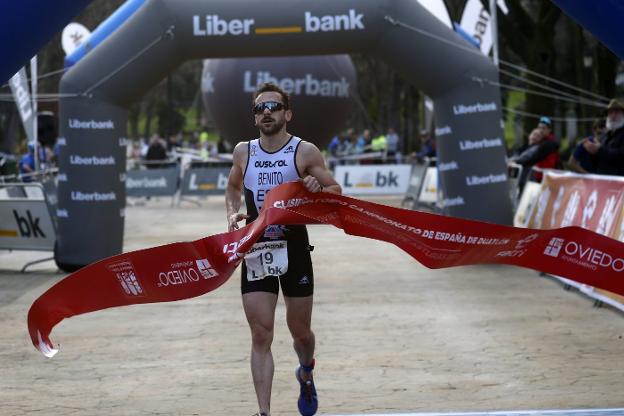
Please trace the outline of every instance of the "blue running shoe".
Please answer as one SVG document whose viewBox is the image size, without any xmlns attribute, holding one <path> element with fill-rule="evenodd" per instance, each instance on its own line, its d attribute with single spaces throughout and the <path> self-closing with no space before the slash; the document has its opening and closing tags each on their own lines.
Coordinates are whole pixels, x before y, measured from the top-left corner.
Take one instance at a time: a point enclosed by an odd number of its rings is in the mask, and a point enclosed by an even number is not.
<svg viewBox="0 0 624 416">
<path fill-rule="evenodd" d="M 312 376 L 312 370 L 314 369 L 315 361 L 313 360 L 310 366 L 301 365 L 297 367 L 295 375 L 300 385 L 300 395 L 298 401 L 298 407 L 299 411 L 302 416 L 312 416 L 316 414 L 318 407 L 318 403 L 317 394 Z M 300 374 L 302 371 L 310 374 L 310 379 L 306 381 L 303 381 Z"/>
</svg>

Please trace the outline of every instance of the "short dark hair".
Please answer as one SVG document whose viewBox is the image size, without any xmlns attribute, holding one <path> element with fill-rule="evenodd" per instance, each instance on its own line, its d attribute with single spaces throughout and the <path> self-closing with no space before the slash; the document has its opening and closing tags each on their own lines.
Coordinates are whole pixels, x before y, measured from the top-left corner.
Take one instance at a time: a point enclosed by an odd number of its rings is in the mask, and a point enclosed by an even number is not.
<svg viewBox="0 0 624 416">
<path fill-rule="evenodd" d="M 606 121 L 604 118 L 595 119 L 592 127 L 593 130 L 605 128 L 606 126 Z"/>
<path fill-rule="evenodd" d="M 290 109 L 290 95 L 284 90 L 278 86 L 272 83 L 266 83 L 259 85 L 254 94 L 252 100 L 252 104 L 254 104 L 259 95 L 265 92 L 274 92 L 279 93 L 282 97 L 282 99 L 285 109 Z"/>
</svg>

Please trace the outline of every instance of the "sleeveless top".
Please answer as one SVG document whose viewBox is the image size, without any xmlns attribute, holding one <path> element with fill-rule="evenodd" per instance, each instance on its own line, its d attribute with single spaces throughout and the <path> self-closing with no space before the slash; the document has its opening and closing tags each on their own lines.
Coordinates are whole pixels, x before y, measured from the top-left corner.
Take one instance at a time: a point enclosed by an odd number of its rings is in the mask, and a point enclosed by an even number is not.
<svg viewBox="0 0 624 416">
<path fill-rule="evenodd" d="M 247 211 L 248 223 L 256 219 L 263 205 L 267 193 L 276 186 L 288 182 L 299 180 L 301 175 L 296 164 L 296 154 L 302 139 L 296 136 L 292 136 L 278 151 L 270 152 L 263 149 L 260 143 L 260 139 L 255 139 L 248 142 L 248 159 L 244 174 L 244 194 Z M 306 228 L 302 225 L 291 225 L 287 227 L 279 225 L 266 227 L 264 237 L 259 241 L 266 240 L 286 239 L 291 243 L 299 242 L 307 247 L 308 241 Z"/>
</svg>

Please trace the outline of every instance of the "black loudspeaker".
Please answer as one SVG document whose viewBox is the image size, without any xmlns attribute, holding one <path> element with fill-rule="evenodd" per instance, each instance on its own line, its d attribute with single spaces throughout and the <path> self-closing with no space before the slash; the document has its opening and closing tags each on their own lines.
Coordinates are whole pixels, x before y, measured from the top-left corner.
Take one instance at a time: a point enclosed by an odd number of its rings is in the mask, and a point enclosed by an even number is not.
<svg viewBox="0 0 624 416">
<path fill-rule="evenodd" d="M 52 148 L 56 142 L 58 135 L 58 127 L 57 123 L 56 116 L 53 112 L 47 111 L 43 111 L 38 113 L 37 121 L 38 141 L 44 146 L 48 146 Z"/>
</svg>

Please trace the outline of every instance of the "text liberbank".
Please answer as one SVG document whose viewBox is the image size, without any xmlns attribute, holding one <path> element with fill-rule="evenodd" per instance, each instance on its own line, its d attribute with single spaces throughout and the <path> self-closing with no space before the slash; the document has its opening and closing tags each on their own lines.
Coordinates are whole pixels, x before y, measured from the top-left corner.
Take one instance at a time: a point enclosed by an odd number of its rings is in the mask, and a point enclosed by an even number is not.
<svg viewBox="0 0 624 416">
<path fill-rule="evenodd" d="M 246 35 L 250 35 L 255 24 L 255 19 L 247 18 L 226 20 L 215 14 L 203 16 L 193 15 L 193 36 L 222 36 L 231 35 L 235 36 Z M 304 12 L 304 18 L 305 24 L 302 31 L 309 32 L 326 32 L 341 31 L 364 30 L 365 26 L 363 22 L 364 13 L 359 13 L 354 9 L 350 9 L 346 14 L 316 16 L 310 12 Z"/>
</svg>

